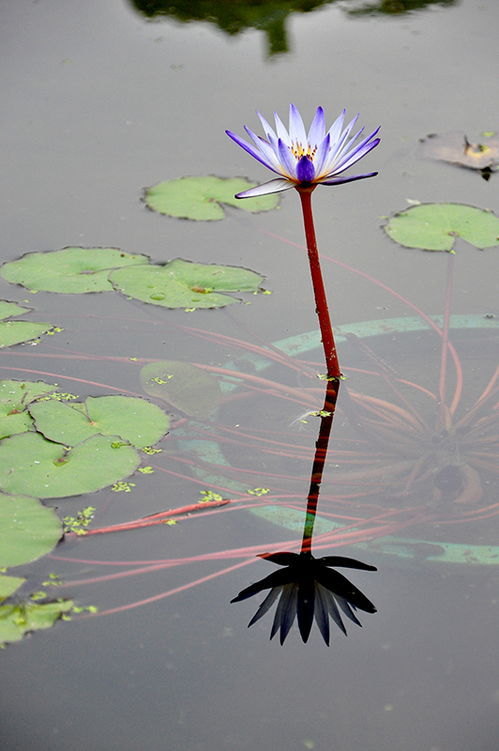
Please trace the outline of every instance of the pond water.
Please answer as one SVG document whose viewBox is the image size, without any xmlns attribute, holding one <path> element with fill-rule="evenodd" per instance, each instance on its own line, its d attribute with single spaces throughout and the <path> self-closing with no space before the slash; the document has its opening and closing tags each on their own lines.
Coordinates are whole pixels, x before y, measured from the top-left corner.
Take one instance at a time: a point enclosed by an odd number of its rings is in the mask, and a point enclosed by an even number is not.
<svg viewBox="0 0 499 751">
<path fill-rule="evenodd" d="M 499 6 L 490 0 L 433 2 L 212 3 L 162 4 L 169 12 L 152 16 L 162 3 L 21 1 L 0 6 L 3 67 L 2 262 L 67 246 L 114 247 L 163 263 L 174 258 L 251 268 L 263 275 L 268 295 L 243 294 L 245 304 L 214 310 L 166 310 L 110 292 L 86 295 L 35 292 L 0 279 L 0 298 L 32 307 L 26 318 L 63 329 L 37 343 L 5 348 L 1 356 L 2 378 L 48 381 L 83 398 L 114 393 L 142 396 L 140 366 L 162 359 L 195 363 L 224 386 L 201 413 L 206 381 L 176 409 L 152 396 L 173 417 L 170 433 L 143 463 L 155 471 L 128 476 L 128 489 L 43 501 L 64 517 L 91 505 L 97 508 L 92 529 L 198 503 L 203 497 L 232 499 L 227 505 L 179 518 L 178 523 L 86 537 L 67 536 L 49 556 L 8 572 L 28 579 L 17 598 L 41 589 L 51 574 L 61 583 L 55 595 L 95 608 L 7 646 L 1 654 L 2 672 L 0 742 L 5 751 L 187 749 L 191 751 L 270 749 L 292 751 L 496 751 L 499 740 L 498 606 L 497 427 L 491 420 L 497 325 L 497 248 L 479 250 L 457 238 L 455 256 L 400 247 L 380 229 L 388 216 L 421 202 L 466 204 L 497 211 L 497 177 L 420 157 L 417 143 L 429 133 L 463 132 L 472 142 L 498 128 L 496 36 Z M 189 175 L 244 176 L 263 183 L 266 171 L 226 137 L 223 130 L 257 126 L 256 111 L 285 113 L 293 101 L 308 121 L 321 103 L 330 122 L 344 106 L 371 129 L 382 124 L 382 144 L 364 160 L 376 179 L 314 192 L 316 226 L 346 385 L 341 387 L 321 493 L 315 543 L 320 555 L 347 555 L 377 567 L 377 573 L 353 572 L 349 577 L 376 606 L 377 614 L 360 613 L 361 629 L 349 622 L 347 639 L 336 628 L 327 649 L 316 626 L 304 645 L 295 624 L 284 645 L 270 639 L 271 613 L 247 630 L 259 599 L 229 604 L 239 591 L 276 569 L 255 554 L 299 548 L 311 470 L 323 402 L 322 363 L 297 195 L 284 193 L 278 210 L 255 214 L 228 207 L 224 221 L 201 222 L 173 219 L 147 210 L 141 200 L 144 186 Z M 450 313 L 451 350 L 445 347 L 445 313 Z M 451 417 L 438 403 L 443 393 Z"/>
</svg>

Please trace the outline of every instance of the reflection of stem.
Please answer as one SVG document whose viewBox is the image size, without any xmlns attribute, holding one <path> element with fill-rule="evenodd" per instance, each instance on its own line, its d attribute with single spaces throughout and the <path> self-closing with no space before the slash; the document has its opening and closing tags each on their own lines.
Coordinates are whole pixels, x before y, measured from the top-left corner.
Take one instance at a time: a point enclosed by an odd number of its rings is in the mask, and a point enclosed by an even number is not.
<svg viewBox="0 0 499 751">
<path fill-rule="evenodd" d="M 311 194 L 314 187 L 306 188 L 298 187 L 302 208 L 308 254 L 316 305 L 316 311 L 318 315 L 327 368 L 327 377 L 339 379 L 341 374 L 337 354 L 329 313 L 321 269 L 315 234 L 311 202 Z"/>
<path fill-rule="evenodd" d="M 447 276 L 444 303 L 444 314 L 442 330 L 442 338 L 440 368 L 439 385 L 440 413 L 441 425 L 444 425 L 446 390 L 447 361 L 448 355 L 449 333 L 449 327 L 453 290 L 454 254 L 452 251 L 449 255 L 447 270 Z"/>
<path fill-rule="evenodd" d="M 311 553 L 312 538 L 320 489 L 327 453 L 329 440 L 335 411 L 339 388 L 339 382 L 328 381 L 327 383 L 318 439 L 316 443 L 316 447 L 312 469 L 303 536 L 301 553 Z"/>
</svg>

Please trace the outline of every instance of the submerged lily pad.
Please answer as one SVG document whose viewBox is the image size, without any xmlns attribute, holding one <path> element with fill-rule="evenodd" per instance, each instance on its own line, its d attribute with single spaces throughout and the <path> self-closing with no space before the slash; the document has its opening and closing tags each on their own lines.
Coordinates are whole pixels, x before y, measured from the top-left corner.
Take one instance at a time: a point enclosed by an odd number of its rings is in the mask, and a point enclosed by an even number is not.
<svg viewBox="0 0 499 751">
<path fill-rule="evenodd" d="M 202 420 L 212 417 L 220 403 L 223 396 L 218 383 L 211 375 L 202 369 L 189 363 L 169 360 L 150 363 L 141 369 L 140 376 L 142 387 L 146 393 L 154 397 L 165 401 L 176 409 L 191 417 Z"/>
<path fill-rule="evenodd" d="M 9 567 L 21 565 L 35 560 L 49 553 L 55 546 L 63 533 L 61 522 L 53 509 L 43 506 L 38 499 L 19 495 L 8 495 L 0 492 L 0 567 Z"/>
<path fill-rule="evenodd" d="M 493 247 L 499 245 L 499 218 L 489 211 L 462 204 L 441 203 L 443 204 L 421 204 L 395 214 L 384 228 L 385 232 L 396 242 L 406 247 L 440 251 L 452 251 L 457 236 L 479 249 Z"/>
<path fill-rule="evenodd" d="M 136 450 L 128 444 L 124 444 L 119 438 L 97 435 L 90 438 L 71 449 L 66 450 L 64 446 L 48 441 L 39 433 L 29 432 L 3 439 L 0 443 L 0 488 L 9 493 L 28 495 L 37 498 L 59 498 L 94 492 L 125 478 L 134 472 L 140 464 L 140 459 Z"/>
<path fill-rule="evenodd" d="M 163 265 L 155 265 L 151 264 L 135 266 L 131 269 L 119 269 L 110 274 L 109 278 L 115 289 L 127 296 L 144 302 L 169 308 L 216 308 L 239 302 L 239 299 L 218 292 L 257 291 L 263 280 L 262 276 L 253 271 L 241 267 L 194 263 L 180 259 L 175 259 Z"/>
<path fill-rule="evenodd" d="M 5 263 L 0 269 L 0 275 L 9 282 L 21 285 L 29 289 L 63 293 L 82 293 L 110 291 L 112 288 L 107 278 L 112 269 L 143 263 L 148 260 L 147 256 L 130 254 L 116 248 L 98 248 L 68 247 L 61 250 L 29 253 L 14 261 Z"/>
<path fill-rule="evenodd" d="M 41 603 L 29 600 L 26 602 L 0 605 L 0 645 L 21 640 L 27 633 L 52 627 L 59 618 L 73 609 L 75 603 L 71 600 L 58 600 L 54 602 Z"/>
<path fill-rule="evenodd" d="M 36 339 L 40 336 L 53 328 L 53 324 L 45 323 L 22 321 L 5 321 L 4 319 L 10 318 L 17 315 L 22 315 L 30 311 L 30 309 L 8 301 L 0 300 L 0 332 L 0 348 L 6 347 Z"/>
<path fill-rule="evenodd" d="M 1 380 L 0 385 L 0 439 L 32 429 L 33 421 L 27 409 L 28 404 L 36 398 L 55 391 L 57 387 L 55 384 L 48 384 L 41 381 L 35 382 L 8 380 Z"/>
<path fill-rule="evenodd" d="M 115 395 L 109 396 L 87 398 L 84 404 L 75 403 L 69 404 L 56 401 L 39 401 L 30 406 L 29 411 L 35 422 L 37 430 L 49 440 L 73 446 L 97 434 L 119 436 L 139 449 L 157 443 L 167 432 L 169 425 L 169 418 L 159 407 L 141 398 Z"/>
<path fill-rule="evenodd" d="M 175 217 L 196 220 L 219 220 L 224 218 L 225 214 L 222 204 L 229 205 L 253 213 L 272 210 L 278 206 L 279 198 L 275 194 L 241 200 L 234 198 L 235 194 L 256 186 L 244 178 L 222 178 L 214 176 L 203 177 L 186 177 L 162 182 L 154 186 L 146 188 L 144 194 L 144 201 L 149 208 L 160 213 Z"/>
</svg>

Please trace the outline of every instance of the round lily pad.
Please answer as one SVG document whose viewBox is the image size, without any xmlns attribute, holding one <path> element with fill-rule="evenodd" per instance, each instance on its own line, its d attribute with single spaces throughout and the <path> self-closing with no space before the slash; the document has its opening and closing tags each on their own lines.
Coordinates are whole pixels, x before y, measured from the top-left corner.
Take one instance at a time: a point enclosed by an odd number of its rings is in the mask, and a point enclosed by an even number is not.
<svg viewBox="0 0 499 751">
<path fill-rule="evenodd" d="M 33 399 L 56 390 L 57 386 L 53 384 L 48 384 L 41 381 L 37 382 L 30 382 L 10 380 L 1 380 L 0 385 L 0 439 L 29 430 L 33 427 L 33 421 L 26 407 Z"/>
<path fill-rule="evenodd" d="M 39 433 L 29 432 L 7 438 L 0 442 L 0 488 L 9 493 L 29 495 L 38 498 L 59 498 L 94 492 L 125 478 L 134 472 L 140 464 L 140 459 L 135 449 L 129 445 L 122 442 L 119 437 L 96 435 L 68 450 L 60 444 L 48 441 Z"/>
<path fill-rule="evenodd" d="M 0 492 L 0 567 L 9 567 L 21 565 L 35 560 L 49 553 L 55 546 L 62 535 L 62 525 L 55 511 L 42 505 L 38 499 L 19 495 L 8 495 Z"/>
<path fill-rule="evenodd" d="M 162 182 L 154 186 L 146 188 L 144 194 L 144 201 L 149 208 L 160 213 L 179 218 L 210 221 L 223 219 L 225 214 L 222 204 L 229 205 L 248 212 L 257 212 L 273 210 L 278 206 L 279 198 L 275 194 L 246 199 L 242 201 L 235 198 L 235 194 L 256 186 L 244 178 L 222 178 L 214 176 L 186 177 Z"/>
<path fill-rule="evenodd" d="M 31 405 L 29 410 L 36 423 L 36 429 L 44 435 L 47 439 L 70 446 L 74 446 L 92 436 L 98 434 L 118 436 L 140 449 L 154 444 L 166 434 L 169 426 L 169 417 L 157 406 L 141 398 L 114 395 L 108 396 L 87 398 L 84 404 L 69 404 L 57 401 L 40 401 Z"/>
<path fill-rule="evenodd" d="M 109 278 L 115 289 L 127 296 L 144 302 L 169 308 L 216 308 L 239 302 L 237 298 L 219 293 L 226 292 L 257 291 L 263 280 L 262 276 L 253 271 L 241 267 L 194 263 L 180 259 L 176 259 L 164 265 L 155 265 L 151 264 L 136 266 L 131 269 L 120 269 L 111 273 Z"/>
<path fill-rule="evenodd" d="M 467 205 L 442 203 L 443 204 L 421 204 L 395 214 L 384 228 L 385 232 L 398 243 L 406 247 L 440 251 L 450 251 L 454 248 L 455 238 L 459 237 L 479 249 L 497 246 L 499 242 L 499 218 L 489 211 Z"/>
<path fill-rule="evenodd" d="M 82 293 L 108 291 L 113 289 L 107 279 L 108 274 L 112 269 L 147 262 L 147 256 L 130 254 L 116 248 L 94 248 L 68 247 L 61 250 L 29 253 L 15 261 L 5 263 L 0 269 L 0 275 L 9 282 L 21 285 L 30 289 L 64 293 Z"/>
<path fill-rule="evenodd" d="M 21 640 L 29 632 L 52 627 L 59 618 L 73 609 L 75 601 L 69 600 L 58 600 L 54 602 L 41 603 L 29 600 L 22 603 L 0 605 L 0 645 Z"/>
<path fill-rule="evenodd" d="M 212 418 L 223 396 L 218 383 L 213 376 L 192 364 L 184 362 L 168 360 L 150 363 L 143 367 L 140 372 L 141 385 L 144 391 L 154 397 L 165 401 L 176 409 L 191 417 L 202 420 Z"/>
</svg>

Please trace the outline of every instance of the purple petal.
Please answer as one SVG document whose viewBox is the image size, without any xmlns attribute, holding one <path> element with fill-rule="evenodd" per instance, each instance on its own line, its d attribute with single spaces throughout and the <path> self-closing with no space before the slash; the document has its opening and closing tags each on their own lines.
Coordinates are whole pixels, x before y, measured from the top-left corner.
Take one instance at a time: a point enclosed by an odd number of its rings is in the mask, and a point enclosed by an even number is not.
<svg viewBox="0 0 499 751">
<path fill-rule="evenodd" d="M 279 174 L 276 169 L 264 159 L 262 154 L 257 152 L 256 149 L 249 144 L 236 134 L 226 129 L 226 134 L 240 146 L 258 161 L 270 170 L 275 172 Z"/>
<path fill-rule="evenodd" d="M 295 185 L 286 178 L 277 178 L 262 184 L 239 193 L 235 197 L 239 199 L 254 197 L 284 191 L 293 187 Z"/>
<path fill-rule="evenodd" d="M 277 137 L 283 140 L 287 145 L 291 145 L 291 140 L 287 130 L 282 121 L 277 113 L 274 113 L 274 116 L 276 125 L 276 129 Z"/>
<path fill-rule="evenodd" d="M 333 147 L 336 143 L 338 139 L 342 129 L 344 120 L 346 113 L 346 109 L 343 109 L 342 113 L 339 115 L 329 130 L 330 141 Z"/>
<path fill-rule="evenodd" d="M 297 108 L 292 104 L 290 104 L 289 119 L 289 134 L 291 142 L 297 142 L 305 146 L 307 143 L 307 137 L 302 118 Z"/>
<path fill-rule="evenodd" d="M 269 140 L 277 141 L 276 135 L 273 129 L 268 122 L 263 116 L 260 112 L 257 112 L 259 118 L 262 125 L 263 129 Z"/>
<path fill-rule="evenodd" d="M 323 171 L 324 162 L 325 163 L 329 153 L 330 145 L 330 134 L 328 133 L 319 146 L 314 159 L 314 163 L 316 175 L 320 175 Z"/>
<path fill-rule="evenodd" d="M 360 175 L 347 177 L 340 177 L 329 180 L 321 180 L 321 184 L 326 185 L 337 185 L 354 181 L 362 179 L 376 176 L 379 172 L 371 172 L 373 173 L 368 173 Z"/>
<path fill-rule="evenodd" d="M 289 148 L 280 138 L 278 142 L 279 157 L 280 163 L 283 170 L 291 178 L 296 178 L 297 168 L 296 161 L 291 152 Z"/>
<path fill-rule="evenodd" d="M 255 144 L 257 150 L 272 169 L 279 174 L 281 173 L 279 159 L 271 145 L 261 137 L 256 135 L 249 127 L 245 126 L 244 127 L 247 133 L 251 138 Z"/>
<path fill-rule="evenodd" d="M 351 154 L 346 156 L 340 163 L 335 166 L 333 171 L 329 174 L 340 174 L 346 170 L 358 161 L 373 149 L 380 143 L 380 139 L 375 139 L 374 141 L 367 143 L 354 150 Z"/>
<path fill-rule="evenodd" d="M 319 106 L 317 110 L 309 130 L 307 142 L 312 146 L 317 146 L 324 140 L 325 132 L 325 120 L 323 108 Z"/>
<path fill-rule="evenodd" d="M 299 160 L 296 166 L 296 177 L 300 183 L 309 183 L 313 182 L 315 175 L 315 170 L 313 162 L 306 156 L 302 156 Z"/>
</svg>

